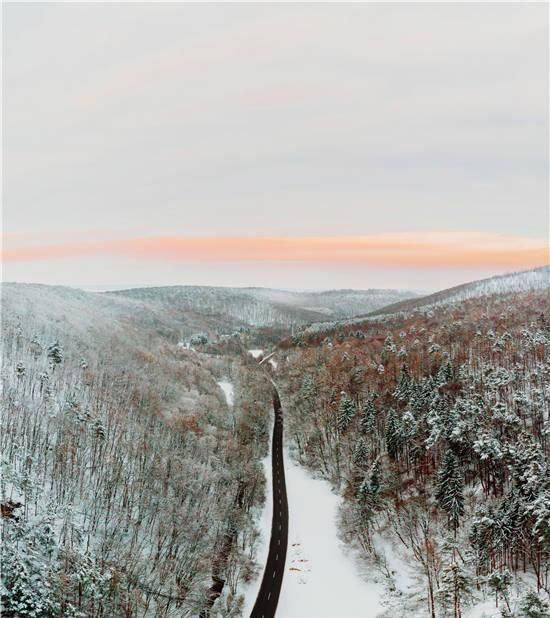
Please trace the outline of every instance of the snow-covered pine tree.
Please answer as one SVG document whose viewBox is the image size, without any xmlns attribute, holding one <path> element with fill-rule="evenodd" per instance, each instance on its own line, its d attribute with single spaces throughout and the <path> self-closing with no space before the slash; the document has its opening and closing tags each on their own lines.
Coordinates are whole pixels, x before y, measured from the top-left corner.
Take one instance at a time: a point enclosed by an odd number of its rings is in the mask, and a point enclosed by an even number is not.
<svg viewBox="0 0 550 618">
<path fill-rule="evenodd" d="M 342 434 L 346 431 L 352 422 L 355 416 L 356 412 L 356 408 L 353 400 L 344 393 L 341 400 L 338 410 L 337 417 L 337 423 L 338 429 Z"/>
<path fill-rule="evenodd" d="M 447 513 L 449 526 L 456 532 L 460 522 L 460 518 L 464 513 L 464 497 L 463 493 L 464 485 L 464 476 L 458 459 L 454 452 L 450 449 L 445 453 L 437 479 L 435 497 L 439 506 Z"/>
<path fill-rule="evenodd" d="M 392 408 L 388 413 L 386 425 L 386 446 L 389 457 L 394 460 L 398 459 L 401 453 L 403 444 L 401 429 L 401 420 L 396 411 Z"/>
<path fill-rule="evenodd" d="M 520 601 L 518 613 L 518 618 L 550 618 L 550 608 L 547 602 L 542 599 L 540 595 L 533 591 L 528 591 Z"/>
<path fill-rule="evenodd" d="M 392 333 L 388 334 L 384 342 L 384 344 L 383 351 L 387 354 L 392 354 L 396 353 L 397 349 L 393 337 Z"/>
<path fill-rule="evenodd" d="M 454 371 L 453 366 L 451 360 L 447 357 L 441 365 L 437 375 L 436 381 L 439 386 L 449 383 L 453 381 Z"/>
<path fill-rule="evenodd" d="M 48 348 L 48 358 L 50 359 L 52 366 L 58 365 L 62 363 L 64 358 L 63 348 L 59 341 L 56 340 L 55 342 L 51 344 Z"/>
<path fill-rule="evenodd" d="M 369 454 L 369 450 L 367 445 L 363 437 L 359 437 L 355 445 L 353 452 L 353 462 L 357 467 L 361 468 L 365 468 L 368 464 Z"/>
<path fill-rule="evenodd" d="M 393 395 L 397 400 L 403 402 L 408 400 L 411 394 L 410 377 L 408 369 L 406 365 L 403 365 L 400 374 L 399 381 Z"/>
<path fill-rule="evenodd" d="M 468 592 L 470 588 L 471 582 L 464 568 L 459 565 L 454 559 L 442 571 L 439 593 L 439 597 L 442 603 L 446 607 L 452 607 L 453 618 L 461 618 L 462 612 L 462 601 L 464 597 Z"/>
<path fill-rule="evenodd" d="M 361 431 L 366 434 L 372 434 L 376 428 L 377 410 L 374 401 L 374 397 L 369 397 L 364 405 L 363 404 L 360 422 Z"/>
<path fill-rule="evenodd" d="M 511 613 L 511 609 L 509 597 L 509 590 L 513 580 L 512 575 L 508 569 L 504 569 L 500 571 L 494 570 L 487 578 L 487 583 L 495 595 L 495 602 L 498 607 L 499 597 L 502 597 L 505 602 L 507 610 Z"/>
<path fill-rule="evenodd" d="M 381 477 L 380 462 L 378 457 L 373 463 L 363 481 L 359 487 L 359 500 L 365 510 L 366 513 L 369 513 L 369 517 L 373 510 L 377 507 L 379 495 L 381 488 Z"/>
</svg>

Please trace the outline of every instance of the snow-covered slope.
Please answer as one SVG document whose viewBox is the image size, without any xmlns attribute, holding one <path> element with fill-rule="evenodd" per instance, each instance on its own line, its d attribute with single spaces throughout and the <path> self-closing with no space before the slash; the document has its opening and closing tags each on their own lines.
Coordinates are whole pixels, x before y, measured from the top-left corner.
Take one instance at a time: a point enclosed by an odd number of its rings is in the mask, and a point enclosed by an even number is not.
<svg viewBox="0 0 550 618">
<path fill-rule="evenodd" d="M 203 614 L 212 603 L 211 586 L 220 564 L 233 576 L 224 593 L 226 602 L 239 603 L 226 592 L 253 567 L 249 544 L 253 523 L 247 514 L 261 499 L 261 458 L 265 450 L 266 412 L 271 407 L 271 392 L 264 378 L 242 368 L 239 355 L 223 357 L 177 346 L 179 332 L 194 327 L 196 316 L 170 313 L 169 309 L 138 299 L 91 293 L 60 287 L 12 284 L 2 286 L 2 384 L 0 413 L 3 430 L 0 434 L 2 568 L 1 607 L 6 616 L 163 616 L 170 618 Z M 231 529 L 230 537 L 219 533 Z"/>
<path fill-rule="evenodd" d="M 415 292 L 396 290 L 337 290 L 322 292 L 302 292 L 261 288 L 231 288 L 188 286 L 165 287 L 133 289 L 116 292 L 112 295 L 144 300 L 170 306 L 173 311 L 195 311 L 207 315 L 221 315 L 226 320 L 231 319 L 239 321 L 237 325 L 244 324 L 251 326 L 281 326 L 286 327 L 314 322 L 329 316 L 338 317 L 346 317 L 374 310 L 388 304 L 416 296 Z"/>
<path fill-rule="evenodd" d="M 541 576 L 540 562 L 548 563 L 550 518 L 548 484 L 550 298 L 546 269 L 464 286 L 460 291 L 469 298 L 384 315 L 347 320 L 319 332 L 312 328 L 279 346 L 278 384 L 286 395 L 285 422 L 288 444 L 296 449 L 306 466 L 328 480 L 344 501 L 341 520 L 342 536 L 391 584 L 385 597 L 385 618 L 466 616 L 474 618 L 501 616 L 501 608 L 510 605 L 509 617 L 549 616 L 547 571 Z"/>
<path fill-rule="evenodd" d="M 496 297 L 508 294 L 515 294 L 524 292 L 546 290 L 550 289 L 550 265 L 531 270 L 503 275 L 467 283 L 440 291 L 426 296 L 417 297 L 384 306 L 365 314 L 337 320 L 324 320 L 313 323 L 304 327 L 299 336 L 318 335 L 331 332 L 343 327 L 352 327 L 366 321 L 396 314 L 425 310 L 438 306 L 446 306 L 470 299 L 485 297 Z"/>
<path fill-rule="evenodd" d="M 392 304 L 371 313 L 374 315 L 386 314 L 432 306 L 458 302 L 472 298 L 538 290 L 550 288 L 550 266 L 544 266 L 531 270 L 506 274 L 485 279 L 471 282 L 443 290 L 433 294 Z"/>
</svg>

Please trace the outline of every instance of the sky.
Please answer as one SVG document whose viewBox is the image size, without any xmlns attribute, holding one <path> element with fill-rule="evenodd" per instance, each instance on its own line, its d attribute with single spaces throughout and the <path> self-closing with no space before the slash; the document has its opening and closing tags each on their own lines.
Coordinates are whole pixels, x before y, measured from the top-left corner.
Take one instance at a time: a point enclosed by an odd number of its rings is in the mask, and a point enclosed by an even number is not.
<svg viewBox="0 0 550 618">
<path fill-rule="evenodd" d="M 3 4 L 3 279 L 68 285 L 108 287 L 139 285 L 197 284 L 296 288 L 391 287 L 431 290 L 498 273 L 524 269 L 548 263 L 548 7 L 544 4 L 119 4 L 115 3 L 23 4 Z"/>
</svg>

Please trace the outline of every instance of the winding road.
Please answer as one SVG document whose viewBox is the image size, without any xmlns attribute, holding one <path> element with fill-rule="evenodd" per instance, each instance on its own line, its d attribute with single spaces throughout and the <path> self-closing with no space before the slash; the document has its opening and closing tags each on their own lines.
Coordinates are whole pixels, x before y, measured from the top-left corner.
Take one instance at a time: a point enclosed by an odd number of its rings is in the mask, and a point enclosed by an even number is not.
<svg viewBox="0 0 550 618">
<path fill-rule="evenodd" d="M 270 546 L 265 569 L 259 592 L 254 606 L 251 613 L 250 618 L 275 618 L 284 573 L 288 539 L 288 505 L 285 480 L 283 453 L 283 413 L 278 393 L 274 385 L 273 387 L 274 425 L 272 447 L 272 482 L 273 510 Z"/>
</svg>

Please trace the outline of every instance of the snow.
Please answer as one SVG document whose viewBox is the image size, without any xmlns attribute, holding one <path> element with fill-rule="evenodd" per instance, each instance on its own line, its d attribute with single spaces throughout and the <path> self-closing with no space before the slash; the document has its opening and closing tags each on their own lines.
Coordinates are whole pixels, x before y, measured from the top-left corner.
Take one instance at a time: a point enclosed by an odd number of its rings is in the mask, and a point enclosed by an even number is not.
<svg viewBox="0 0 550 618">
<path fill-rule="evenodd" d="M 267 362 L 271 365 L 274 370 L 276 370 L 278 365 L 278 362 L 273 358 L 275 354 L 275 350 L 269 354 L 268 355 L 263 357 L 261 361 L 258 363 L 261 365 Z"/>
<path fill-rule="evenodd" d="M 495 607 L 495 602 L 494 598 L 478 604 L 469 610 L 463 611 L 463 618 L 500 618 L 501 614 L 500 606 L 499 609 Z M 501 600 L 500 605 L 504 607 L 504 601 Z"/>
<path fill-rule="evenodd" d="M 364 618 L 376 618 L 384 609 L 381 603 L 384 593 L 383 585 L 366 581 L 360 575 L 352 557 L 345 553 L 344 545 L 338 540 L 337 515 L 340 498 L 333 493 L 328 482 L 312 478 L 306 470 L 294 462 L 285 450 L 285 472 L 289 505 L 289 543 L 282 588 L 277 613 L 286 618 L 303 618 L 308 615 L 317 618 L 334 618 L 338 616 L 360 616 Z M 238 592 L 245 596 L 243 614 L 244 618 L 250 615 L 258 593 L 269 549 L 273 501 L 272 493 L 271 443 L 270 437 L 270 451 L 262 463 L 267 483 L 266 500 L 258 521 L 260 536 L 257 548 L 256 559 L 261 566 L 260 574 L 255 581 L 240 585 Z"/>
<path fill-rule="evenodd" d="M 248 583 L 240 583 L 238 593 L 244 595 L 244 602 L 242 616 L 246 618 L 250 616 L 259 591 L 269 551 L 269 546 L 271 533 L 272 513 L 273 507 L 272 484 L 271 452 L 272 438 L 272 431 L 269 440 L 269 451 L 265 458 L 261 461 L 266 481 L 266 499 L 257 522 L 259 537 L 257 542 L 255 559 L 260 566 L 259 575 L 257 579 Z"/>
<path fill-rule="evenodd" d="M 255 359 L 259 358 L 263 353 L 263 350 L 261 349 L 252 349 L 248 350 L 248 353 Z"/>
<path fill-rule="evenodd" d="M 380 566 L 385 574 L 391 578 L 391 582 L 399 594 L 410 594 L 418 584 L 418 573 L 413 572 L 415 568 L 410 560 L 408 562 L 405 552 L 403 552 L 401 546 L 396 545 L 392 540 L 378 533 L 374 533 L 373 538 L 373 543 L 380 562 Z"/>
<path fill-rule="evenodd" d="M 225 380 L 216 382 L 220 387 L 224 393 L 226 401 L 228 406 L 233 406 L 234 402 L 234 388 L 232 383 Z"/>
<path fill-rule="evenodd" d="M 339 540 L 337 526 L 337 513 L 341 499 L 332 492 L 328 482 L 312 478 L 306 470 L 292 461 L 289 455 L 285 452 L 285 467 L 289 507 L 289 543 L 285 573 L 277 613 L 286 618 L 302 618 L 309 615 L 318 618 L 333 618 L 337 616 L 360 616 L 364 618 L 374 618 L 384 611 L 381 601 L 384 594 L 383 585 L 366 581 L 360 576 L 357 565 Z"/>
</svg>

